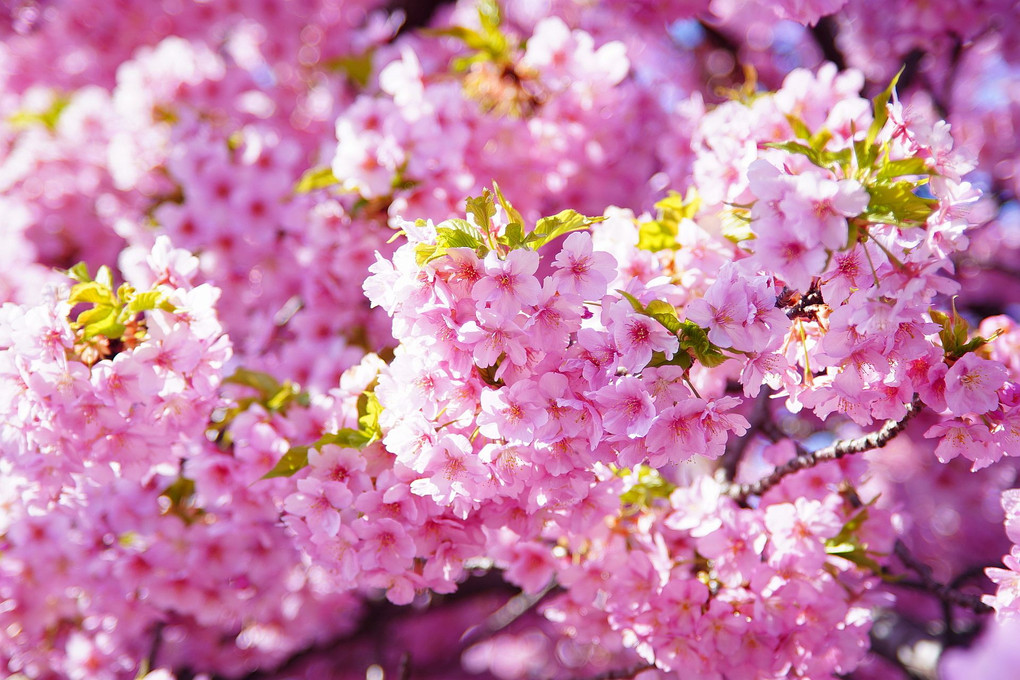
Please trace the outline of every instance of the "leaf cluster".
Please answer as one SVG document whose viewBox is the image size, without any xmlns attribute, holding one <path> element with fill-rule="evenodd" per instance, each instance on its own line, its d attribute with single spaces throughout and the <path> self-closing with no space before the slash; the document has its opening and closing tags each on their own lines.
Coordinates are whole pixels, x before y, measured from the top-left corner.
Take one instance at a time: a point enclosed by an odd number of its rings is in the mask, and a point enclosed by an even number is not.
<svg viewBox="0 0 1020 680">
<path fill-rule="evenodd" d="M 868 507 L 864 507 L 847 521 L 836 536 L 826 540 L 825 548 L 826 554 L 838 556 L 874 573 L 878 574 L 882 572 L 882 568 L 872 556 L 874 553 L 868 550 L 867 545 L 861 541 L 859 534 L 860 529 L 868 518 Z"/>
<path fill-rule="evenodd" d="M 644 305 L 632 295 L 622 290 L 616 291 L 626 299 L 637 313 L 653 318 L 677 337 L 680 345 L 679 350 L 672 358 L 667 359 L 663 353 L 655 352 L 649 366 L 656 367 L 666 365 L 677 365 L 688 371 L 692 366 L 695 360 L 703 366 L 710 368 L 720 365 L 729 358 L 721 349 L 709 340 L 707 330 L 688 320 L 681 321 L 675 307 L 666 301 L 656 300 Z"/>
<path fill-rule="evenodd" d="M 996 338 L 1002 333 L 1001 329 L 996 330 L 992 335 L 987 338 L 980 336 L 970 337 L 970 330 L 968 322 L 956 312 L 955 297 L 949 314 L 932 308 L 929 313 L 933 321 L 941 327 L 939 335 L 947 360 L 954 361 L 962 357 L 967 353 L 975 351 Z"/>
<path fill-rule="evenodd" d="M 701 200 L 695 188 L 690 187 L 685 196 L 681 197 L 678 192 L 670 191 L 668 196 L 662 199 L 655 204 L 657 215 L 655 219 L 640 223 L 638 227 L 639 233 L 637 248 L 654 252 L 665 250 L 677 250 L 679 246 L 676 241 L 681 221 L 685 219 L 692 219 L 699 209 L 701 204 Z"/>
<path fill-rule="evenodd" d="M 793 115 L 786 117 L 797 139 L 785 142 L 768 144 L 769 147 L 804 156 L 816 166 L 829 170 L 838 176 L 859 180 L 869 194 L 869 204 L 860 217 L 868 223 L 889 224 L 902 229 L 923 227 L 936 208 L 937 201 L 923 195 L 923 188 L 936 173 L 922 157 L 891 160 L 892 140 L 878 141 L 879 136 L 888 121 L 888 104 L 902 69 L 884 90 L 872 100 L 873 119 L 863 139 L 855 141 L 850 147 L 832 151 L 826 147 L 833 136 L 826 128 L 813 133 L 801 119 Z M 848 248 L 856 242 L 858 234 L 854 233 L 848 241 Z"/>
<path fill-rule="evenodd" d="M 467 198 L 467 219 L 454 218 L 445 221 L 436 227 L 437 235 L 435 244 L 421 243 L 416 246 L 416 259 L 419 266 L 444 256 L 450 248 L 471 248 L 482 258 L 493 249 L 502 254 L 521 248 L 536 250 L 568 233 L 586 229 L 606 218 L 585 216 L 573 210 L 565 210 L 555 215 L 540 218 L 532 229 L 526 229 L 524 218 L 503 195 L 497 184 L 493 182 L 493 192 L 485 189 L 481 196 Z M 493 223 L 498 201 L 508 221 L 501 234 L 498 226 Z"/>
<path fill-rule="evenodd" d="M 489 62 L 500 66 L 509 67 L 513 61 L 512 55 L 513 43 L 502 29 L 503 20 L 501 10 L 496 0 L 480 0 L 477 5 L 479 21 L 479 29 L 459 26 L 424 31 L 425 35 L 452 37 L 458 40 L 471 50 L 470 54 L 453 59 L 451 65 L 455 72 L 465 72 L 475 64 Z"/>
<path fill-rule="evenodd" d="M 143 312 L 158 309 L 172 312 L 175 308 L 158 289 L 140 292 L 125 282 L 114 290 L 113 275 L 109 267 L 101 266 L 94 279 L 89 275 L 87 265 L 82 261 L 66 272 L 69 277 L 78 282 L 71 289 L 68 302 L 73 305 L 89 305 L 79 313 L 71 327 L 81 339 L 87 340 L 101 336 L 110 340 L 120 340 Z"/>
<path fill-rule="evenodd" d="M 657 499 L 668 499 L 672 492 L 676 489 L 676 485 L 663 478 L 657 470 L 647 465 L 639 465 L 634 471 L 637 476 L 637 482 L 620 495 L 621 504 L 635 508 L 650 508 Z M 617 476 L 626 477 L 631 475 L 631 470 L 626 467 L 613 470 Z"/>
<path fill-rule="evenodd" d="M 320 450 L 324 446 L 330 444 L 359 450 L 380 439 L 383 435 L 379 425 L 379 417 L 383 408 L 373 391 L 362 393 L 358 400 L 358 429 L 344 428 L 334 433 L 325 434 L 312 444 L 292 447 L 286 452 L 271 470 L 264 475 L 262 479 L 291 476 L 308 465 L 308 454 L 310 449 Z"/>
</svg>

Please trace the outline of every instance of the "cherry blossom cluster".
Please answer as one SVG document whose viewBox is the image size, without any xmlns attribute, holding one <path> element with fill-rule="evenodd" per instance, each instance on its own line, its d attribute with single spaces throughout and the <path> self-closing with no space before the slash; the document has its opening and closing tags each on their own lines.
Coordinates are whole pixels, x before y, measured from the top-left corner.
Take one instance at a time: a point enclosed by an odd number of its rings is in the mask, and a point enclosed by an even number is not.
<svg viewBox="0 0 1020 680">
<path fill-rule="evenodd" d="M 1020 52 L 1008 36 L 1020 17 L 1010 2 L 930 4 L 899 0 L 881 13 L 865 0 L 624 2 L 462 0 L 458 2 L 122 0 L 100 10 L 86 0 L 16 0 L 0 10 L 0 656 L 14 678 L 373 677 L 469 678 L 892 677 L 898 670 L 924 676 L 961 677 L 967 665 L 1002 669 L 1004 638 L 1020 610 L 1020 530 L 1016 527 L 1020 436 L 1016 134 Z"/>
</svg>

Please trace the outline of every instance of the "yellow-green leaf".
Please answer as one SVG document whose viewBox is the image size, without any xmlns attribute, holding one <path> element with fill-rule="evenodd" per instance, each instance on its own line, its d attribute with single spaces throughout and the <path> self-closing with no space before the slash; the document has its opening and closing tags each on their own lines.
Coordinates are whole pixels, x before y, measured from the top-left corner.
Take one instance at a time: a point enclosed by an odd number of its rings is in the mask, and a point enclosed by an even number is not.
<svg viewBox="0 0 1020 680">
<path fill-rule="evenodd" d="M 274 466 L 270 471 L 263 475 L 262 479 L 266 479 L 291 476 L 308 465 L 308 446 L 297 446 L 289 449 Z"/>
<path fill-rule="evenodd" d="M 326 188 L 339 184 L 339 180 L 335 177 L 330 166 L 311 168 L 304 173 L 294 188 L 294 194 L 308 193 L 315 190 Z"/>
</svg>

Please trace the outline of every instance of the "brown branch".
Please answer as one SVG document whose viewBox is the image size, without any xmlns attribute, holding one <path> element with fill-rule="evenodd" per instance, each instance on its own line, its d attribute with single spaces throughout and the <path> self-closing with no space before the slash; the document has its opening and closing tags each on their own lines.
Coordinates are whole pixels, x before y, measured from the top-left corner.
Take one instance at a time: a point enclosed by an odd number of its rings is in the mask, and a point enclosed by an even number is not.
<svg viewBox="0 0 1020 680">
<path fill-rule="evenodd" d="M 400 11 L 404 13 L 405 19 L 399 30 L 401 34 L 429 25 L 434 15 L 441 6 L 451 4 L 452 0 L 390 0 L 385 9 L 390 12 Z"/>
<path fill-rule="evenodd" d="M 559 588 L 554 579 L 544 588 L 536 594 L 519 593 L 511 598 L 499 609 L 488 617 L 482 624 L 467 631 L 461 639 L 461 648 L 466 648 L 492 636 L 509 626 L 534 608 L 551 593 Z"/>
<path fill-rule="evenodd" d="M 845 70 L 847 66 L 845 57 L 836 44 L 836 40 L 838 32 L 838 27 L 832 16 L 822 16 L 815 25 L 811 27 L 810 32 L 825 59 L 833 63 L 841 71 Z"/>
<path fill-rule="evenodd" d="M 594 676 L 589 676 L 582 678 L 575 678 L 575 680 L 627 680 L 646 670 L 651 670 L 655 668 L 654 664 L 647 663 L 643 663 L 627 669 L 617 669 L 604 672 Z"/>
<path fill-rule="evenodd" d="M 748 417 L 749 427 L 746 433 L 740 437 L 731 437 L 726 446 L 725 451 L 720 461 L 724 477 L 727 482 L 732 481 L 736 476 L 737 469 L 747 447 L 757 434 L 761 433 L 769 436 L 764 430 L 766 423 L 771 424 L 770 402 L 773 392 L 768 386 L 763 385 Z"/>
<path fill-rule="evenodd" d="M 936 581 L 932 575 L 931 568 L 912 554 L 902 540 L 897 540 L 894 550 L 895 554 L 906 567 L 918 575 L 920 582 L 909 582 L 897 584 L 911 587 L 915 587 L 931 593 L 938 597 L 942 602 L 964 608 L 979 614 L 985 614 L 991 612 L 992 608 L 983 602 L 979 596 L 964 593 L 950 586 Z"/>
<path fill-rule="evenodd" d="M 921 409 L 923 405 L 916 395 L 907 408 L 907 414 L 898 421 L 889 420 L 879 430 L 858 438 L 838 441 L 828 446 L 813 452 L 806 451 L 800 443 L 795 443 L 797 454 L 794 458 L 779 466 L 770 474 L 756 482 L 730 486 L 727 494 L 740 502 L 753 495 L 760 496 L 776 485 L 784 478 L 795 472 L 813 467 L 825 461 L 841 459 L 845 456 L 859 453 L 883 447 L 905 428 L 908 423 Z M 767 431 L 763 425 L 762 431 Z"/>
<path fill-rule="evenodd" d="M 804 318 L 816 321 L 818 312 L 824 307 L 825 303 L 816 281 L 804 294 L 785 286 L 777 297 L 776 306 L 784 311 L 789 319 Z"/>
</svg>

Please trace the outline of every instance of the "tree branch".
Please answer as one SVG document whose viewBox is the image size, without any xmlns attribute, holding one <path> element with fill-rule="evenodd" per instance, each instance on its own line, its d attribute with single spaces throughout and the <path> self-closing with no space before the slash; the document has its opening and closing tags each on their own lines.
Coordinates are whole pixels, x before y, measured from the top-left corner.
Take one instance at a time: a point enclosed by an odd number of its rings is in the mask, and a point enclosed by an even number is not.
<svg viewBox="0 0 1020 680">
<path fill-rule="evenodd" d="M 894 550 L 895 554 L 906 567 L 918 575 L 920 582 L 907 582 L 898 584 L 923 590 L 932 593 L 944 603 L 954 605 L 974 612 L 978 614 L 985 614 L 991 612 L 992 608 L 983 602 L 979 596 L 964 593 L 948 585 L 940 583 L 933 578 L 930 567 L 921 561 L 912 554 L 902 540 L 897 540 Z"/>
<path fill-rule="evenodd" d="M 732 481 L 735 477 L 740 462 L 747 447 L 757 434 L 762 433 L 770 436 L 763 431 L 766 424 L 771 422 L 769 405 L 773 392 L 767 385 L 762 387 L 756 400 L 748 416 L 749 428 L 743 436 L 730 438 L 720 462 L 724 477 L 727 482 Z"/>
<path fill-rule="evenodd" d="M 509 626 L 536 606 L 551 593 L 559 587 L 553 579 L 545 588 L 535 594 L 519 593 L 508 600 L 502 607 L 492 614 L 480 625 L 469 629 L 461 639 L 461 648 L 466 648 L 490 637 Z"/>
<path fill-rule="evenodd" d="M 729 486 L 727 494 L 740 502 L 752 495 L 760 496 L 776 485 L 784 478 L 795 472 L 813 467 L 825 461 L 839 459 L 845 456 L 883 447 L 906 427 L 909 422 L 921 409 L 923 404 L 916 395 L 908 406 L 906 415 L 898 421 L 889 420 L 879 430 L 858 438 L 838 441 L 817 451 L 808 452 L 796 441 L 797 454 L 794 458 L 779 466 L 767 476 L 753 483 Z"/>
<path fill-rule="evenodd" d="M 837 25 L 831 16 L 822 16 L 810 30 L 814 39 L 825 59 L 833 63 L 841 71 L 846 69 L 846 60 L 843 54 L 836 44 L 836 38 L 838 31 Z"/>
<path fill-rule="evenodd" d="M 816 280 L 804 294 L 785 286 L 777 297 L 776 307 L 782 309 L 789 319 L 805 318 L 811 320 L 817 320 L 817 313 L 826 305 Z"/>
<path fill-rule="evenodd" d="M 654 664 L 647 663 L 643 663 L 627 669 L 619 669 L 607 671 L 594 676 L 590 676 L 583 678 L 577 678 L 574 680 L 627 680 L 646 670 L 651 670 L 655 668 Z"/>
</svg>

